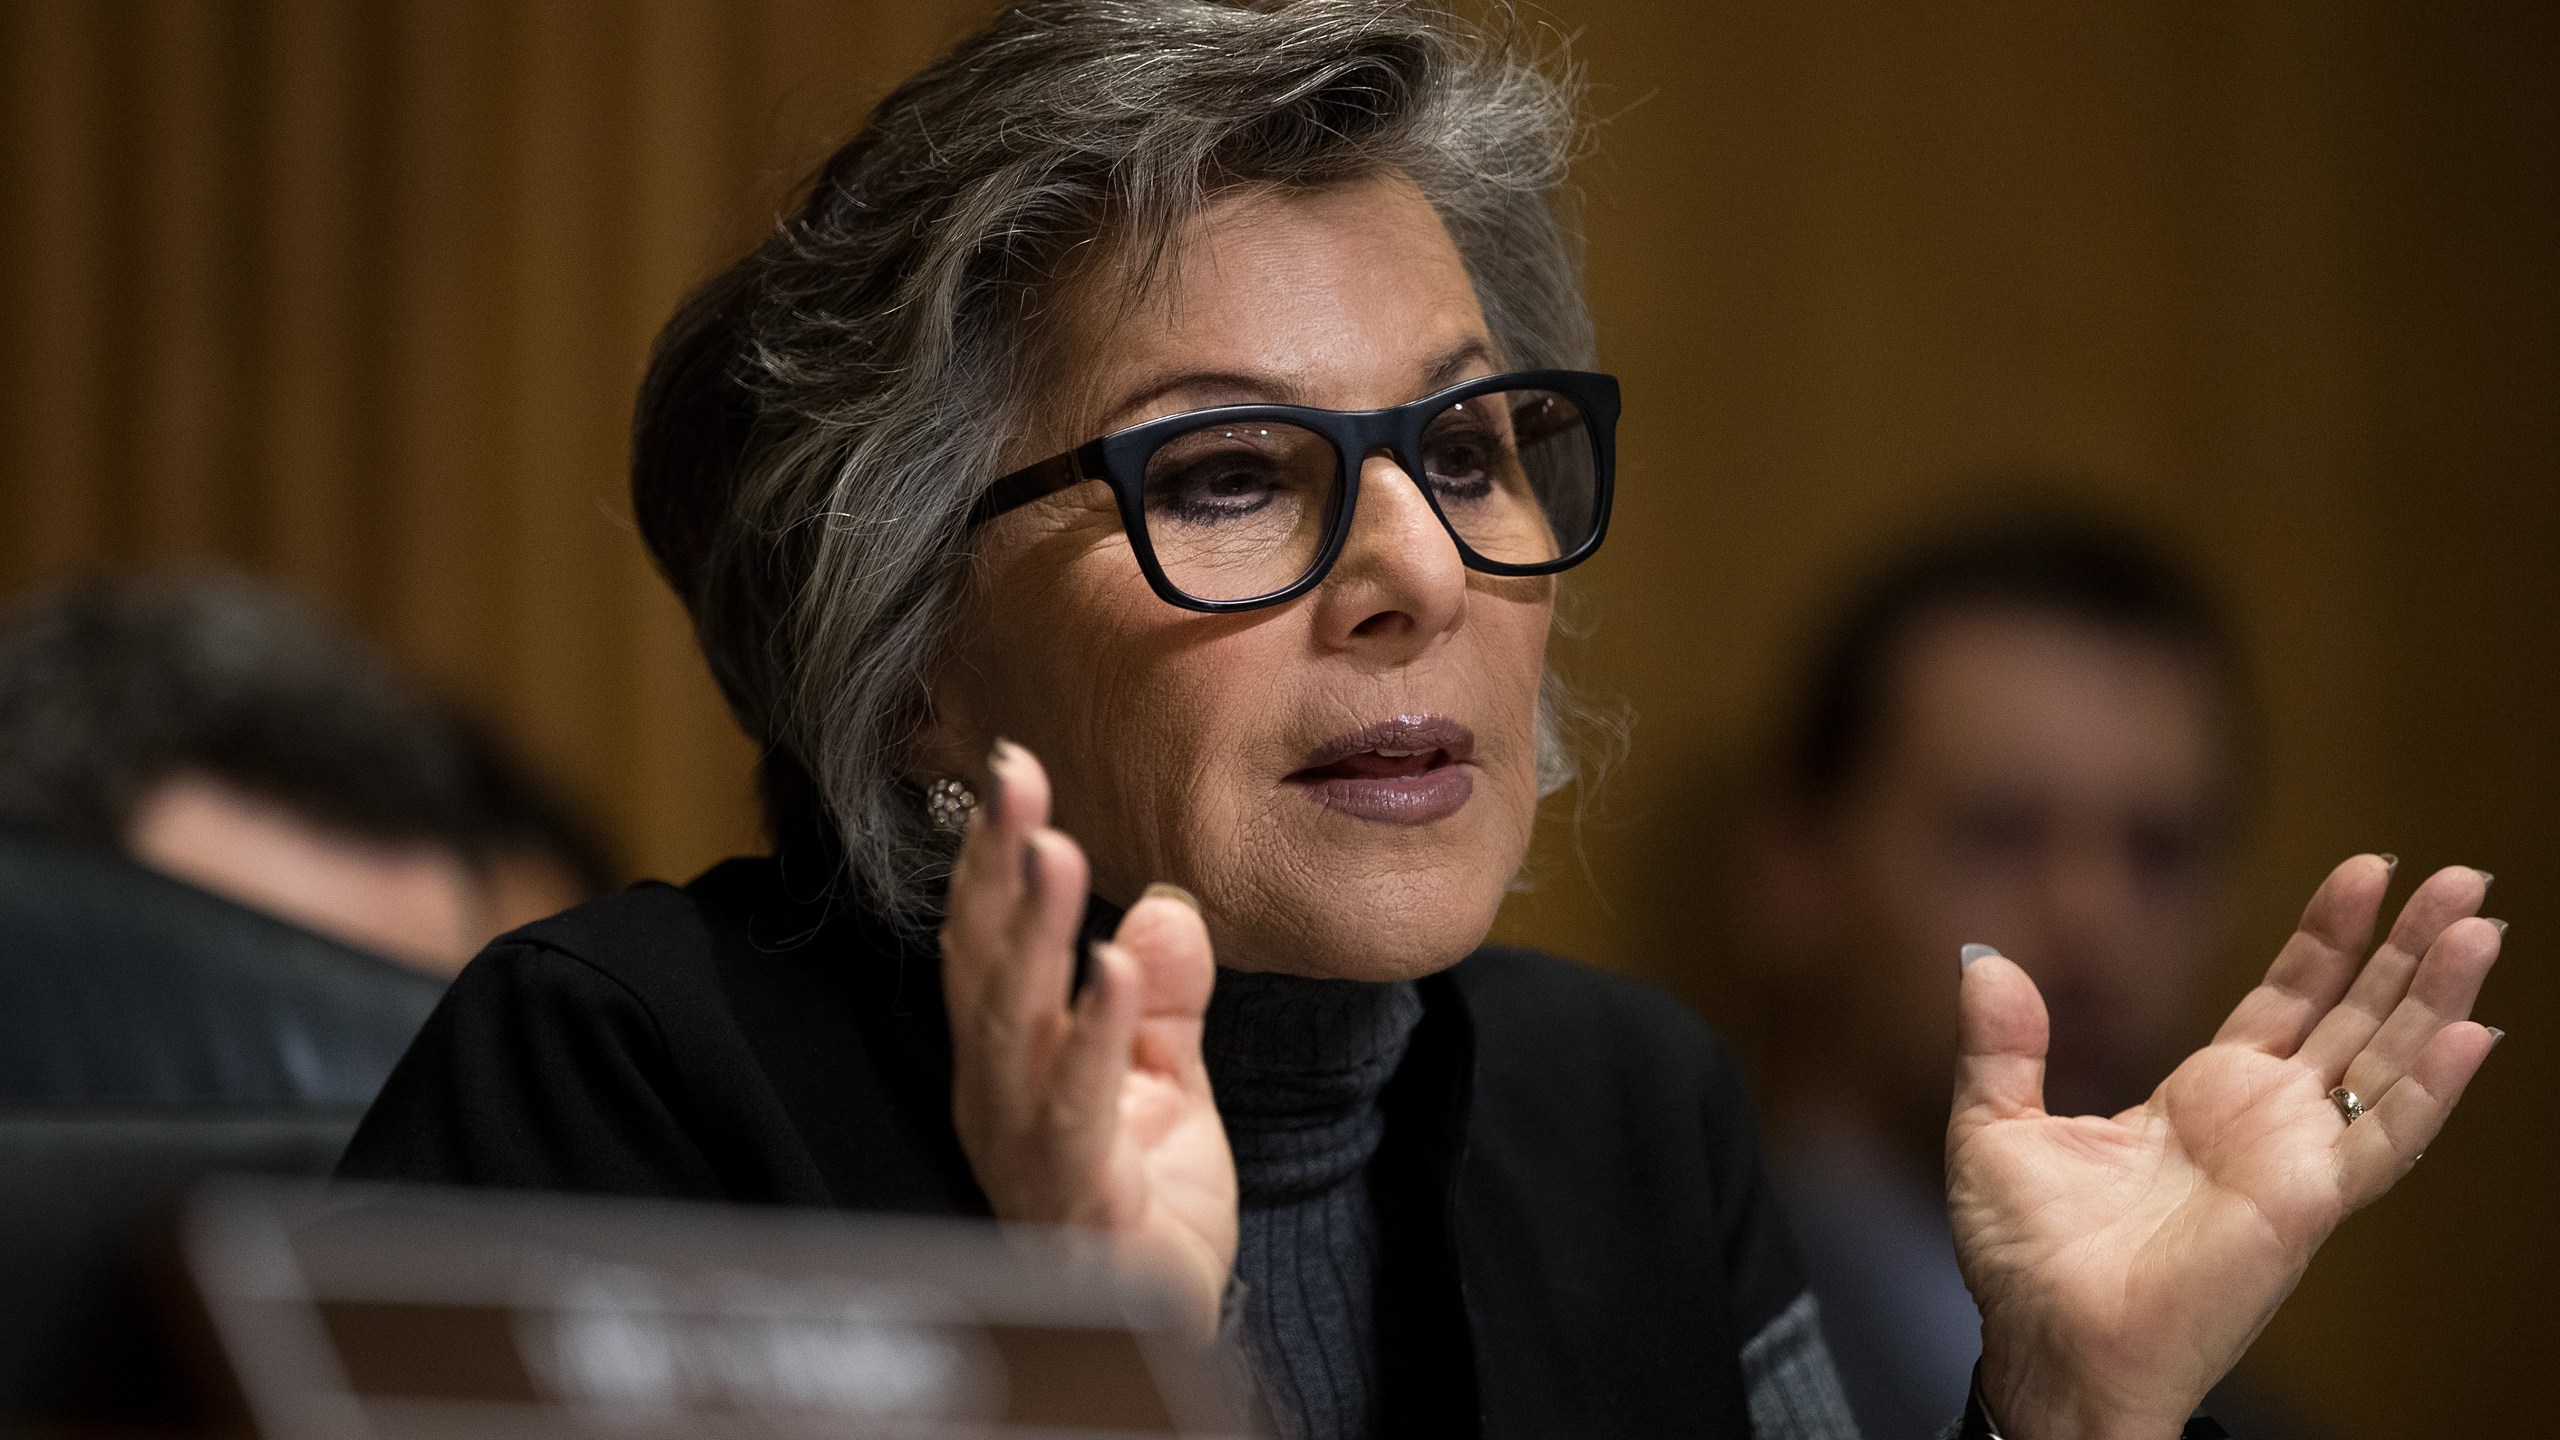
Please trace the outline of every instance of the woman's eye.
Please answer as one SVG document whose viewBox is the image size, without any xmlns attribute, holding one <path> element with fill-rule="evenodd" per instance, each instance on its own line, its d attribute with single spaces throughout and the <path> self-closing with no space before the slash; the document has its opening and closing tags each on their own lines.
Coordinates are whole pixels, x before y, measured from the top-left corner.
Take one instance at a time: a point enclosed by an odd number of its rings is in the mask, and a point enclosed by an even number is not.
<svg viewBox="0 0 2560 1440">
<path fill-rule="evenodd" d="M 1148 509 L 1184 523 L 1214 523 L 1252 516 L 1273 502 L 1278 482 L 1268 461 L 1252 456 L 1218 456 L 1188 463 L 1148 481 Z"/>
<path fill-rule="evenodd" d="M 1473 427 L 1445 429 L 1428 437 L 1424 458 L 1427 475 L 1434 492 L 1445 499 L 1469 500 L 1482 498 L 1490 493 L 1503 455 L 1497 437 Z"/>
</svg>

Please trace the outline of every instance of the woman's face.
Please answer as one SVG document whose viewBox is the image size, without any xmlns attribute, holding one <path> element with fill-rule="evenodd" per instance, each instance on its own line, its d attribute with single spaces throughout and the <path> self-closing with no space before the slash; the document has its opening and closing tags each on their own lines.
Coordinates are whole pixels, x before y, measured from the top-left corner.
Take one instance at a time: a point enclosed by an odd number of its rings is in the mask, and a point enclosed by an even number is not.
<svg viewBox="0 0 2560 1440">
<path fill-rule="evenodd" d="M 1353 533 L 1326 581 L 1294 602 L 1238 615 L 1204 615 L 1169 606 L 1147 586 L 1105 485 L 1089 482 L 997 519 L 979 532 L 976 580 L 955 648 L 935 687 L 936 720 L 917 759 L 921 773 L 983 776 L 983 756 L 999 735 L 1031 748 L 1054 777 L 1055 823 L 1086 847 L 1098 893 L 1125 904 L 1152 880 L 1183 884 L 1202 900 L 1222 964 L 1369 980 L 1419 975 L 1451 964 L 1480 943 L 1526 850 L 1535 808 L 1535 711 L 1554 582 L 1472 573 L 1414 484 L 1389 457 L 1371 455 L 1362 468 Z M 1263 402 L 1357 411 L 1392 406 L 1501 367 L 1464 266 L 1437 215 L 1408 180 L 1384 177 L 1310 192 L 1241 194 L 1213 206 L 1185 230 L 1138 306 L 1105 279 L 1068 298 L 1047 405 L 1006 462 L 1017 466 L 1151 418 L 1217 405 Z"/>
</svg>

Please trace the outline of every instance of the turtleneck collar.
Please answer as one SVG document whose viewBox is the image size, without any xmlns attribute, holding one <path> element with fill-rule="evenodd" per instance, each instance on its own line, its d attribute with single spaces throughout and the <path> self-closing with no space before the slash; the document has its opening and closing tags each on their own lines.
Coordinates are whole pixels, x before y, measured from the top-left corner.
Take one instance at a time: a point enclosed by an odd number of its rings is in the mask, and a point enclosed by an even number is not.
<svg viewBox="0 0 2560 1440">
<path fill-rule="evenodd" d="M 1424 1005 L 1412 982 L 1370 983 L 1221 969 L 1206 1017 L 1202 1051 L 1237 1166 L 1241 1202 L 1249 1206 L 1283 1203 L 1329 1190 L 1366 1166 L 1383 1134 L 1382 1094 L 1405 1053 Z"/>
</svg>

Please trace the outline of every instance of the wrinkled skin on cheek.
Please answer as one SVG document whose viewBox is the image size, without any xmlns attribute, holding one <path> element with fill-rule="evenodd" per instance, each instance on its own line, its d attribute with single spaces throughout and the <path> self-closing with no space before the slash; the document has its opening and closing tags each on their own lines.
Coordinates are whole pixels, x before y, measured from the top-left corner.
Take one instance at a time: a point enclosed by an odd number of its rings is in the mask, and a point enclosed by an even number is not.
<svg viewBox="0 0 2560 1440">
<path fill-rule="evenodd" d="M 1180 883 L 1203 900 L 1220 964 L 1344 977 L 1393 978 L 1444 968 L 1480 943 L 1526 850 L 1535 808 L 1535 701 L 1552 610 L 1553 583 L 1469 573 L 1413 483 L 1386 457 L 1364 464 L 1353 539 L 1324 585 L 1290 604 L 1240 615 L 1206 616 L 1168 605 L 1147 586 L 1104 486 L 1085 484 L 986 525 L 965 625 L 936 692 L 937 715 L 917 772 L 984 777 L 983 755 L 998 735 L 1029 747 L 1052 771 L 1057 826 L 1086 848 L 1098 893 L 1125 904 L 1153 880 Z M 1238 197 L 1214 207 L 1177 242 L 1175 262 L 1135 317 L 1121 315 L 1070 352 L 1083 358 L 1054 430 L 1024 444 L 1022 462 L 1152 417 L 1217 404 L 1270 401 L 1348 410 L 1396 404 L 1497 366 L 1464 268 L 1435 215 L 1407 182 L 1379 179 L 1306 195 Z M 1436 716 L 1470 732 L 1467 803 L 1428 824 L 1393 824 L 1340 812 L 1291 779 L 1319 745 L 1362 726 Z"/>
<path fill-rule="evenodd" d="M 1048 584 L 997 610 L 980 640 L 1005 656 L 992 730 L 1029 747 L 1052 769 L 1059 826 L 1087 848 L 1097 892 L 1125 904 L 1153 880 L 1177 882 L 1203 898 L 1224 965 L 1375 978 L 1444 968 L 1479 943 L 1527 849 L 1535 803 L 1535 687 L 1544 636 L 1544 586 L 1533 600 L 1487 601 L 1517 611 L 1501 646 L 1465 645 L 1429 667 L 1310 685 L 1306 638 L 1283 615 L 1183 619 L 1139 585 L 1130 615 L 1096 616 L 1077 577 L 1135 566 L 1122 543 L 1091 544 Z M 1476 790 L 1462 813 L 1419 834 L 1331 813 L 1283 781 L 1315 742 L 1387 716 L 1457 712 L 1476 733 Z M 1074 613 L 1092 625 L 1082 638 L 1062 634 L 1049 617 Z"/>
</svg>

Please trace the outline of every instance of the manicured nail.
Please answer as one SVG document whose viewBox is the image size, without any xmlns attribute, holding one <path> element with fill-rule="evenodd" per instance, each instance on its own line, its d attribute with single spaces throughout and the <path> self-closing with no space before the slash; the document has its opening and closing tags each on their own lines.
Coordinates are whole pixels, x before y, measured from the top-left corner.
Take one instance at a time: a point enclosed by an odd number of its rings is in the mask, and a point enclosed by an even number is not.
<svg viewBox="0 0 2560 1440">
<path fill-rule="evenodd" d="M 1203 913 L 1201 905 L 1197 898 L 1185 888 L 1166 882 L 1157 882 L 1149 885 L 1142 893 L 1141 899 L 1164 898 L 1176 901 L 1192 909 L 1196 913 Z"/>
<path fill-rule="evenodd" d="M 2506 1037 L 2506 1032 L 2502 1029 L 2495 1027 L 2486 1027 L 2491 1038 L 2493 1051 Z"/>
<path fill-rule="evenodd" d="M 2508 932 L 2509 922 L 2501 918 L 2489 917 L 2489 923 L 2495 926 L 2502 940 Z"/>
<path fill-rule="evenodd" d="M 1960 970 L 1967 969 L 1978 960 L 2001 954 L 1995 946 L 1982 943 L 1967 943 L 1960 949 Z"/>
<path fill-rule="evenodd" d="M 2388 853 L 2381 853 L 2377 856 L 2386 863 L 2386 879 L 2395 874 L 2400 861 L 2398 856 Z"/>
<path fill-rule="evenodd" d="M 2480 878 L 2485 895 L 2488 890 L 2494 883 L 2495 877 L 2493 873 L 2473 867 Z"/>
</svg>

